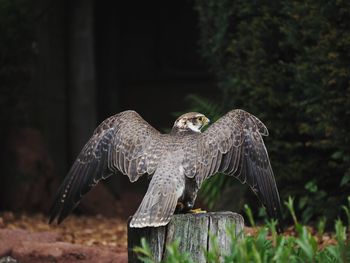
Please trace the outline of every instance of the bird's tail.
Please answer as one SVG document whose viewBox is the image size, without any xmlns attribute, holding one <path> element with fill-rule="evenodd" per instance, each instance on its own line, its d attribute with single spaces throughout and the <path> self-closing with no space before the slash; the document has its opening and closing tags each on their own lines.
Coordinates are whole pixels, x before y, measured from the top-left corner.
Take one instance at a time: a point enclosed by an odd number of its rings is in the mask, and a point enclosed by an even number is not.
<svg viewBox="0 0 350 263">
<path fill-rule="evenodd" d="M 149 227 L 155 227 L 162 226 L 168 224 L 175 210 L 179 196 L 180 195 L 176 188 L 176 184 L 170 183 L 172 184 L 166 183 L 161 179 L 153 178 L 151 182 L 147 192 L 142 201 L 138 209 L 132 218 L 130 222 L 130 227 L 138 228 Z"/>
</svg>

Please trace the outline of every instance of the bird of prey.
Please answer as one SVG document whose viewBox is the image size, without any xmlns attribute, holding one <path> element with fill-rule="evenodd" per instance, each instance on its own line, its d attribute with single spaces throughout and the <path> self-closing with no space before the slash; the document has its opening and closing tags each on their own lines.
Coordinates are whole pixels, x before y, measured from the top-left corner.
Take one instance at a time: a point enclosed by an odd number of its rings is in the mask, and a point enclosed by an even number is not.
<svg viewBox="0 0 350 263">
<path fill-rule="evenodd" d="M 229 112 L 202 132 L 202 128 L 209 123 L 209 119 L 201 113 L 193 112 L 187 113 L 179 117 L 175 122 L 170 133 L 162 134 L 145 121 L 137 112 L 129 110 L 122 112 L 106 119 L 95 130 L 92 136 L 81 151 L 64 180 L 57 193 L 50 212 L 50 223 L 57 218 L 58 224 L 68 216 L 69 212 L 77 206 L 83 196 L 101 180 L 106 178 L 113 174 L 121 173 L 128 176 L 131 182 L 135 182 L 141 175 L 150 174 L 151 178 L 148 189 L 139 207 L 130 222 L 130 227 L 138 228 L 163 226 L 167 224 L 176 210 L 186 212 L 193 208 L 197 193 L 204 181 L 218 172 L 236 177 L 243 183 L 247 183 L 265 206 L 270 217 L 281 220 L 280 199 L 268 155 L 262 136 L 268 136 L 268 131 L 264 124 L 256 117 L 240 108 Z"/>
</svg>

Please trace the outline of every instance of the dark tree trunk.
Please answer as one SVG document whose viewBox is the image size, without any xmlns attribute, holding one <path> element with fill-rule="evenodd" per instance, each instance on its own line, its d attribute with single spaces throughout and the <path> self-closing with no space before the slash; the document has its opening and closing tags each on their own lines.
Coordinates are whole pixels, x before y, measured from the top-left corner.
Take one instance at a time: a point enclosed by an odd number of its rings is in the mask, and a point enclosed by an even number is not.
<svg viewBox="0 0 350 263">
<path fill-rule="evenodd" d="M 213 243 L 211 237 L 216 237 L 219 247 L 221 256 L 229 253 L 231 245 L 231 236 L 228 229 L 234 225 L 235 227 L 234 234 L 237 236 L 243 231 L 244 223 L 243 217 L 237 213 L 229 212 L 212 212 L 214 213 L 192 214 L 184 214 L 174 215 L 172 219 L 168 225 L 162 227 L 132 228 L 128 227 L 128 253 L 129 263 L 140 262 L 137 258 L 137 254 L 133 250 L 134 246 L 139 246 L 141 238 L 145 238 L 151 249 L 155 261 L 159 262 L 167 257 L 166 246 L 172 243 L 176 240 L 179 240 L 179 252 L 186 252 L 190 254 L 194 262 L 206 262 L 205 255 L 205 251 L 209 251 L 213 249 Z"/>
<path fill-rule="evenodd" d="M 67 5 L 67 1 L 57 0 L 48 1 L 44 0 L 32 1 L 35 12 L 35 19 L 37 42 L 37 64 L 33 68 L 35 74 L 30 89 L 32 93 L 32 97 L 25 100 L 32 102 L 31 107 L 33 107 L 34 113 L 30 115 L 30 118 L 38 118 L 37 122 L 47 141 L 49 150 L 48 154 L 52 157 L 54 164 L 54 173 L 61 176 L 66 173 L 67 169 L 67 96 L 67 56 L 66 15 L 68 11 Z"/>
<path fill-rule="evenodd" d="M 71 159 L 75 159 L 75 157 L 80 151 L 91 135 L 97 124 L 96 115 L 97 115 L 96 104 L 95 75 L 94 46 L 94 34 L 93 30 L 94 26 L 94 1 L 90 0 L 78 0 L 70 2 L 71 8 L 70 16 L 69 37 L 69 79 L 70 83 L 68 92 L 69 102 L 69 135 Z"/>
</svg>

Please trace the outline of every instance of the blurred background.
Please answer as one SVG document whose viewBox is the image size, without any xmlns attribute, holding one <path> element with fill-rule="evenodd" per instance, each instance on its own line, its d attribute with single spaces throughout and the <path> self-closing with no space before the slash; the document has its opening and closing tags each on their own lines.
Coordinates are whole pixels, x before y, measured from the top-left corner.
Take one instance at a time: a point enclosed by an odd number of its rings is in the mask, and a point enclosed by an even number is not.
<svg viewBox="0 0 350 263">
<path fill-rule="evenodd" d="M 158 130 L 168 131 L 179 114 L 188 111 L 200 111 L 214 120 L 231 109 L 242 108 L 259 117 L 269 129 L 271 135 L 265 139 L 283 202 L 290 195 L 295 197 L 297 214 L 305 224 L 325 216 L 330 222 L 341 214 L 341 207 L 350 193 L 350 31 L 350 3 L 346 1 L 273 1 L 181 0 L 174 2 L 129 2 L 81 0 L 73 1 L 52 0 L 48 1 L 0 0 L 0 165 L 0 210 L 5 211 L 46 213 L 56 190 L 78 153 L 99 123 L 109 116 L 127 109 L 134 109 Z M 78 213 L 126 217 L 132 215 L 141 200 L 147 186 L 147 178 L 131 185 L 124 176 L 114 176 L 105 184 L 101 184 L 88 195 L 77 209 Z M 263 215 L 251 191 L 231 178 L 216 175 L 203 188 L 199 203 L 211 209 L 241 211 L 245 202 L 254 208 L 258 217 Z"/>
</svg>

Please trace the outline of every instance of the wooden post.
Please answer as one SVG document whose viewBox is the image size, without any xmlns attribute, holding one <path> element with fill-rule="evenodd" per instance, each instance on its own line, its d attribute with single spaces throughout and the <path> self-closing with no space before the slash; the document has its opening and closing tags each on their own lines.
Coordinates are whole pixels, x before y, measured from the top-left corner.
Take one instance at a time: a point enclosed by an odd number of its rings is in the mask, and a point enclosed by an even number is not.
<svg viewBox="0 0 350 263">
<path fill-rule="evenodd" d="M 225 255 L 230 251 L 231 239 L 227 229 L 235 225 L 235 234 L 238 235 L 243 231 L 244 223 L 243 217 L 239 214 L 231 212 L 211 212 L 213 213 L 189 214 L 191 213 L 174 215 L 168 225 L 160 227 L 134 228 L 130 228 L 128 223 L 128 259 L 130 263 L 140 262 L 133 250 L 134 246 L 139 246 L 141 238 L 145 238 L 151 249 L 155 261 L 159 262 L 167 257 L 166 246 L 172 243 L 176 240 L 179 240 L 179 252 L 188 252 L 191 256 L 194 262 L 206 262 L 205 257 L 205 251 L 210 251 L 213 245 L 210 237 L 214 235 L 217 239 L 221 255 Z"/>
</svg>

